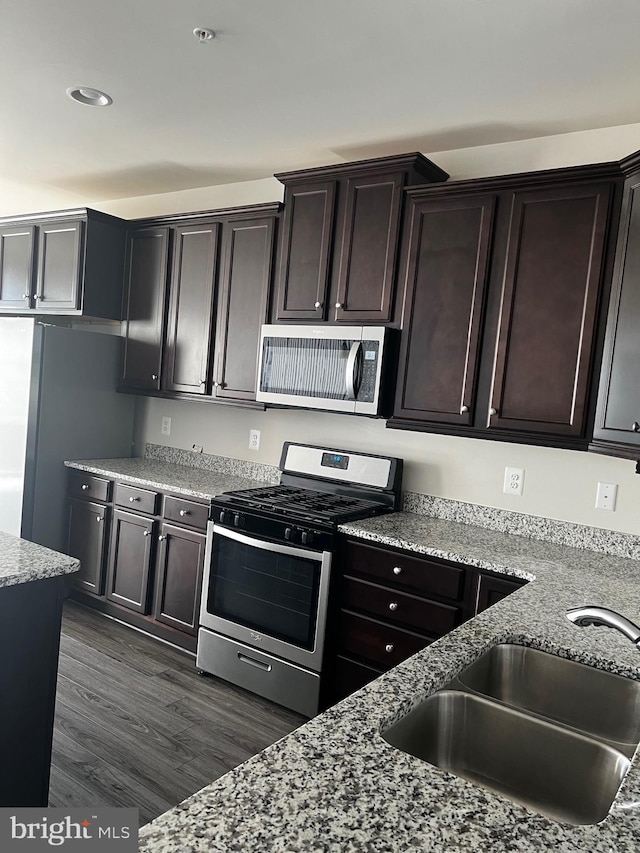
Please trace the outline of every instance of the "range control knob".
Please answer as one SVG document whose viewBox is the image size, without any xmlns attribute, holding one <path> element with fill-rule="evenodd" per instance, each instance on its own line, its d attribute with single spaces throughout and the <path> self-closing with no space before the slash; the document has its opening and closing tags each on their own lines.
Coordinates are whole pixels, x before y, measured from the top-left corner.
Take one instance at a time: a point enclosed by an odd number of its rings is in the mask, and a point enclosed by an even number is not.
<svg viewBox="0 0 640 853">
<path fill-rule="evenodd" d="M 313 541 L 313 532 L 310 530 L 303 530 L 301 536 L 301 544 L 306 545 L 310 545 Z"/>
<path fill-rule="evenodd" d="M 218 517 L 219 522 L 223 524 L 226 523 L 227 519 L 227 513 L 225 510 L 221 510 Z"/>
<path fill-rule="evenodd" d="M 285 540 L 293 542 L 295 541 L 296 533 L 297 531 L 292 527 L 286 527 L 284 531 L 284 536 Z"/>
<path fill-rule="evenodd" d="M 240 528 L 244 527 L 245 523 L 244 516 L 239 513 L 236 513 L 233 518 L 233 524 L 235 528 Z"/>
</svg>

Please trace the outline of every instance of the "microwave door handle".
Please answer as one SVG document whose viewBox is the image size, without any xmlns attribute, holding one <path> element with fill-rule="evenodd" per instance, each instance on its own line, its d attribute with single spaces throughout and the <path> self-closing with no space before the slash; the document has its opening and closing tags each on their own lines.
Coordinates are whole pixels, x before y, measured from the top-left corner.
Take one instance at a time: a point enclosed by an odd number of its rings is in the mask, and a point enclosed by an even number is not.
<svg viewBox="0 0 640 853">
<path fill-rule="evenodd" d="M 347 394 L 349 398 L 355 400 L 357 395 L 356 383 L 358 367 L 358 356 L 362 345 L 360 341 L 352 342 L 346 364 L 345 375 Z"/>
</svg>

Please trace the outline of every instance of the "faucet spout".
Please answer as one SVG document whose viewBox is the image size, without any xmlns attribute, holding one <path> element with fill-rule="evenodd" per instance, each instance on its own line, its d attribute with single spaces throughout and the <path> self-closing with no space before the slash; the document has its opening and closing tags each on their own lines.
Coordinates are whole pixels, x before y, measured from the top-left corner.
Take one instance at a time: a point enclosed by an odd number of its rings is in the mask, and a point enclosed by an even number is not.
<svg viewBox="0 0 640 853">
<path fill-rule="evenodd" d="M 640 648 L 640 627 L 619 613 L 604 607 L 594 606 L 584 606 L 570 609 L 566 614 L 569 620 L 579 626 L 585 626 L 589 625 L 610 627 L 619 631 Z"/>
</svg>

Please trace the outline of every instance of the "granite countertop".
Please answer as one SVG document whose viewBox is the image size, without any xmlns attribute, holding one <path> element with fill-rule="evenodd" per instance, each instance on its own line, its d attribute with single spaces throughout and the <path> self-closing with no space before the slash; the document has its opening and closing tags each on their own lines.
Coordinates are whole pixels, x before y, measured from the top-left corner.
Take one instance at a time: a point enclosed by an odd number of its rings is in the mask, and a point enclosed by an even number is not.
<svg viewBox="0 0 640 853">
<path fill-rule="evenodd" d="M 141 457 L 125 458 L 84 460 L 65 461 L 66 466 L 102 476 L 111 479 L 199 498 L 210 499 L 225 492 L 264 486 L 266 482 L 245 477 L 240 474 L 212 470 Z"/>
<path fill-rule="evenodd" d="M 37 544 L 0 531 L 0 587 L 15 585 L 72 573 L 78 570 L 80 564 L 78 560 Z"/>
<path fill-rule="evenodd" d="M 541 851 L 615 853 L 637 851 L 640 834 L 640 761 L 635 759 L 606 820 L 595 826 L 572 826 L 554 822 L 389 746 L 379 732 L 440 687 L 489 647 L 505 641 L 537 647 L 640 680 L 640 655 L 636 647 L 616 631 L 599 628 L 577 628 L 564 616 L 567 608 L 583 604 L 606 605 L 640 622 L 640 562 L 492 531 L 479 527 L 402 512 L 343 526 L 341 531 L 367 540 L 402 547 L 533 581 L 232 771 L 141 829 L 140 850 L 161 853 L 193 853 L 203 851 L 292 853 L 364 851 L 368 853 L 476 851 Z"/>
</svg>

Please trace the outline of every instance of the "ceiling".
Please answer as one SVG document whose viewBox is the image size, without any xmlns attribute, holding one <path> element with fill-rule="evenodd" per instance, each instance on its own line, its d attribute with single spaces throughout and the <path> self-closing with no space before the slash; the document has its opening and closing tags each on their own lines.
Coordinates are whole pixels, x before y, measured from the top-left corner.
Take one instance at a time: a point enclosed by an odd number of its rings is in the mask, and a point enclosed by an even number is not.
<svg viewBox="0 0 640 853">
<path fill-rule="evenodd" d="M 0 209 L 5 213 L 34 209 L 54 192 L 78 204 L 259 179 L 279 171 L 415 150 L 434 152 L 640 122 L 639 0 L 305 0 L 0 0 Z M 64 95 L 67 88 L 80 85 L 105 90 L 114 102 L 107 108 L 81 106 Z M 192 34 L 194 27 L 212 27 L 216 39 L 201 45 Z"/>
</svg>

